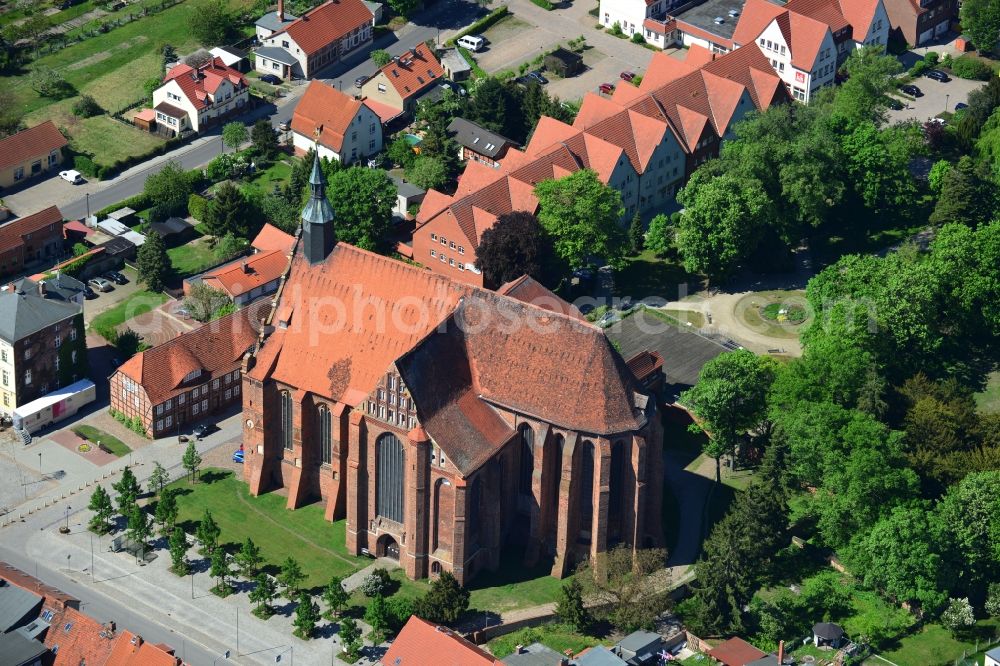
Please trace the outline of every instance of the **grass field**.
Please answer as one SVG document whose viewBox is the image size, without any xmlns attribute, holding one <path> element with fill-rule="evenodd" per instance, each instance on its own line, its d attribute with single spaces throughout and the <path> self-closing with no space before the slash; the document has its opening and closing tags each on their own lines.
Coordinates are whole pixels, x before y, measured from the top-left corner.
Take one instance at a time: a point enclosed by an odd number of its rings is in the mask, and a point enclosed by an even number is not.
<svg viewBox="0 0 1000 666">
<path fill-rule="evenodd" d="M 470 592 L 470 608 L 499 613 L 506 611 L 535 606 L 555 601 L 559 590 L 568 578 L 560 580 L 550 576 L 551 563 L 543 560 L 533 567 L 524 567 L 520 551 L 509 549 L 502 553 L 499 567 L 496 572 L 480 571 L 468 585 Z"/>
<path fill-rule="evenodd" d="M 594 646 L 601 642 L 601 638 L 578 633 L 571 626 L 557 623 L 535 627 L 525 628 L 494 639 L 488 643 L 489 650 L 498 658 L 503 658 L 513 653 L 517 645 L 528 645 L 535 642 L 539 642 L 556 651 L 562 653 L 567 650 L 577 653 L 586 648 Z"/>
<path fill-rule="evenodd" d="M 72 428 L 72 431 L 81 437 L 97 445 L 99 443 L 117 457 L 121 457 L 129 453 L 133 450 L 119 439 L 101 430 L 89 425 L 80 425 Z"/>
<path fill-rule="evenodd" d="M 272 493 L 252 498 L 245 483 L 228 471 L 210 469 L 202 471 L 202 477 L 196 484 L 182 479 L 170 485 L 180 489 L 179 503 L 179 521 L 186 531 L 193 534 L 206 509 L 210 511 L 221 530 L 220 543 L 238 547 L 248 536 L 259 546 L 269 573 L 277 573 L 281 563 L 289 556 L 296 557 L 306 576 L 305 587 L 325 586 L 333 575 L 346 576 L 370 564 L 371 560 L 348 555 L 345 544 L 345 521 L 329 522 L 325 520 L 323 505 L 313 504 L 291 512 L 286 509 L 286 498 Z"/>
<path fill-rule="evenodd" d="M 656 257 L 651 251 L 645 251 L 636 257 L 627 259 L 626 267 L 615 273 L 615 295 L 622 297 L 629 296 L 636 300 L 654 296 L 663 298 L 669 301 L 679 299 L 688 293 L 697 291 L 702 287 L 700 278 L 690 275 L 684 270 L 676 256 L 662 258 Z"/>
<path fill-rule="evenodd" d="M 150 311 L 165 302 L 168 297 L 164 294 L 143 290 L 136 292 L 113 307 L 95 317 L 90 324 L 92 331 L 116 329 L 119 325 L 132 318 Z"/>
<path fill-rule="evenodd" d="M 283 186 L 289 182 L 292 172 L 292 166 L 287 162 L 282 160 L 270 165 L 268 168 L 258 173 L 254 179 L 247 183 L 247 188 L 257 190 L 266 195 L 270 195 L 273 191 L 275 185 Z"/>
<path fill-rule="evenodd" d="M 168 249 L 167 253 L 176 276 L 181 279 L 198 273 L 218 263 L 218 260 L 209 244 L 209 238 L 203 237 L 183 245 Z"/>
<path fill-rule="evenodd" d="M 918 632 L 900 639 L 894 648 L 878 653 L 883 657 L 901 666 L 911 665 L 930 666 L 946 666 L 963 657 L 964 652 L 970 655 L 976 651 L 977 639 L 981 642 L 994 639 L 1000 634 L 1000 617 L 979 621 L 973 630 L 959 638 L 955 638 L 942 626 L 934 623 L 926 625 Z M 869 659 L 866 664 L 885 663 L 875 659 Z"/>
<path fill-rule="evenodd" d="M 980 411 L 987 413 L 996 413 L 1000 412 L 1000 371 L 994 371 L 988 377 L 987 384 L 983 391 L 975 394 L 976 402 Z"/>
</svg>

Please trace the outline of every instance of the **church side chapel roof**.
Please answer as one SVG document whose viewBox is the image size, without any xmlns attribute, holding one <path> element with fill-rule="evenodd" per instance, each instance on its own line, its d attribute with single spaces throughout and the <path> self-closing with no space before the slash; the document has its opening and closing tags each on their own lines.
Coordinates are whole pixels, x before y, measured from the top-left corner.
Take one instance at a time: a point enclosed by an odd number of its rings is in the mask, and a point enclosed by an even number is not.
<svg viewBox="0 0 1000 666">
<path fill-rule="evenodd" d="M 414 400 L 423 427 L 465 475 L 475 470 L 514 434 L 496 408 L 500 407 L 580 432 L 610 434 L 639 429 L 645 421 L 637 409 L 630 371 L 599 329 L 585 321 L 453 280 L 416 267 L 339 242 L 325 259 L 310 266 L 301 249 L 296 252 L 273 319 L 275 329 L 259 351 L 251 377 L 262 380 L 269 378 L 357 408 L 395 362 Z"/>
</svg>

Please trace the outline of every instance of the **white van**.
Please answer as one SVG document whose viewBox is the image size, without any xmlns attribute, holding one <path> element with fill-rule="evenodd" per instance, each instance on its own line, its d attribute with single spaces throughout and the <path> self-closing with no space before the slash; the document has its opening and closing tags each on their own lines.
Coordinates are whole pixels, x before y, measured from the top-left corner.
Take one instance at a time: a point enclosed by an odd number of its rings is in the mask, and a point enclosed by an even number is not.
<svg viewBox="0 0 1000 666">
<path fill-rule="evenodd" d="M 485 40 L 483 37 L 474 35 L 467 35 L 457 39 L 457 45 L 477 53 L 485 44 Z"/>
</svg>

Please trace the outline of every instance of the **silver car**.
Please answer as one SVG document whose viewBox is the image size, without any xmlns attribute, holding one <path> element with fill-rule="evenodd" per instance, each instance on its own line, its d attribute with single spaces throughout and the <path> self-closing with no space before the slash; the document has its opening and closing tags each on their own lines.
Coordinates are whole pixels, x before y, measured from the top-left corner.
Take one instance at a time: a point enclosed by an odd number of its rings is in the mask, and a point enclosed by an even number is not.
<svg viewBox="0 0 1000 666">
<path fill-rule="evenodd" d="M 114 290 L 111 282 L 105 278 L 97 277 L 88 281 L 88 285 L 98 292 L 108 292 Z"/>
</svg>

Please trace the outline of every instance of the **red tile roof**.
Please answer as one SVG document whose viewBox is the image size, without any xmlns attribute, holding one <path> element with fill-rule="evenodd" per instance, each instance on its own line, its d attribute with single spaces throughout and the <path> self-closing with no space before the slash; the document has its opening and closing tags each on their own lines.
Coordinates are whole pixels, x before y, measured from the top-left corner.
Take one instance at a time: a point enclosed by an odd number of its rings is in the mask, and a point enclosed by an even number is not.
<svg viewBox="0 0 1000 666">
<path fill-rule="evenodd" d="M 530 415 L 572 430 L 606 434 L 633 431 L 642 425 L 635 409 L 631 374 L 600 331 L 585 321 L 467 284 L 339 242 L 322 264 L 311 265 L 297 252 L 273 320 L 276 328 L 258 352 L 251 377 L 272 380 L 354 407 L 361 405 L 394 363 L 410 390 L 422 425 L 464 475 L 471 473 L 514 435 L 494 407 Z M 536 372 L 544 364 L 547 373 Z"/>
<path fill-rule="evenodd" d="M 281 230 L 269 223 L 265 223 L 261 230 L 251 243 L 252 247 L 261 252 L 274 250 L 278 250 L 288 253 L 292 250 L 295 240 L 293 236 Z"/>
<path fill-rule="evenodd" d="M 373 14 L 361 0 L 330 0 L 311 10 L 271 36 L 288 33 L 305 54 L 310 55 L 341 39 L 362 26 L 373 22 Z"/>
<path fill-rule="evenodd" d="M 68 141 L 59 131 L 52 121 L 46 121 L 38 125 L 21 131 L 15 134 L 0 140 L 0 169 L 20 164 L 32 158 L 46 156 L 54 150 L 58 150 L 68 145 Z"/>
<path fill-rule="evenodd" d="M 117 371 L 134 381 L 145 389 L 151 403 L 156 405 L 189 389 L 191 384 L 183 382 L 189 373 L 198 370 L 203 371 L 193 383 L 199 385 L 215 376 L 231 372 L 246 352 L 257 341 L 256 325 L 258 308 L 253 305 L 248 305 L 239 311 L 183 334 L 167 342 L 137 354 L 120 366 Z"/>
<path fill-rule="evenodd" d="M 44 637 L 44 644 L 54 655 L 50 666 L 79 666 L 83 664 L 101 666 L 106 663 L 115 645 L 116 634 L 91 617 L 71 608 L 67 608 L 55 615 Z"/>
<path fill-rule="evenodd" d="M 311 139 L 316 137 L 316 130 L 320 130 L 319 140 L 320 144 L 338 153 L 342 151 L 344 136 L 362 106 L 362 102 L 337 90 L 321 81 L 312 80 L 295 109 L 291 125 L 293 131 Z"/>
<path fill-rule="evenodd" d="M 413 49 L 403 54 L 396 60 L 391 61 L 379 69 L 405 102 L 445 77 L 444 72 L 439 62 L 425 43 L 420 43 Z"/>
<path fill-rule="evenodd" d="M 828 24 L 811 16 L 794 11 L 790 5 L 778 6 L 766 0 L 747 0 L 734 32 L 733 40 L 735 44 L 749 45 L 754 43 L 767 26 L 776 20 L 790 52 L 793 66 L 804 71 L 812 70 L 826 34 L 835 30 Z M 829 6 L 815 12 L 812 4 L 803 5 L 818 16 L 830 17 L 831 11 L 836 18 L 837 25 L 847 25 L 839 10 L 834 11 Z"/>
<path fill-rule="evenodd" d="M 575 306 L 560 297 L 530 276 L 525 275 L 501 286 L 497 291 L 500 295 L 505 295 L 535 306 L 582 320 L 586 319 Z"/>
<path fill-rule="evenodd" d="M 280 278 L 288 263 L 288 250 L 273 250 L 254 254 L 247 258 L 240 259 L 205 273 L 201 280 L 210 287 L 221 290 L 234 299 L 255 289 Z"/>
<path fill-rule="evenodd" d="M 47 584 L 6 562 L 0 562 L 0 577 L 11 584 L 42 597 L 44 606 L 60 608 L 67 606 L 75 606 L 79 605 L 79 600 L 57 588 Z"/>
<path fill-rule="evenodd" d="M 163 646 L 146 642 L 139 636 L 123 630 L 115 642 L 114 647 L 104 666 L 179 666 L 182 661 L 175 656 Z"/>
<path fill-rule="evenodd" d="M 63 215 L 57 206 L 51 206 L 43 210 L 31 215 L 3 224 L 0 228 L 0 252 L 5 252 L 15 248 L 25 243 L 24 237 L 29 234 L 36 234 L 43 232 L 62 235 L 62 227 Z"/>
<path fill-rule="evenodd" d="M 762 651 L 738 637 L 734 637 L 729 639 L 713 649 L 709 651 L 708 655 L 721 662 L 725 666 L 744 666 L 749 663 L 766 656 L 766 653 Z"/>
<path fill-rule="evenodd" d="M 379 662 L 385 666 L 425 666 L 432 662 L 437 666 L 502 666 L 502 662 L 449 629 L 436 626 L 416 616 L 412 615 Z"/>
<path fill-rule="evenodd" d="M 164 84 L 172 80 L 176 81 L 185 96 L 193 105 L 197 109 L 205 108 L 212 103 L 208 96 L 213 94 L 217 91 L 223 80 L 227 80 L 238 90 L 248 87 L 247 79 L 240 72 L 225 65 L 221 58 L 216 57 L 195 69 L 185 64 L 177 65 L 168 72 L 163 80 Z M 164 112 L 161 108 L 166 103 L 162 103 L 155 108 Z"/>
</svg>

